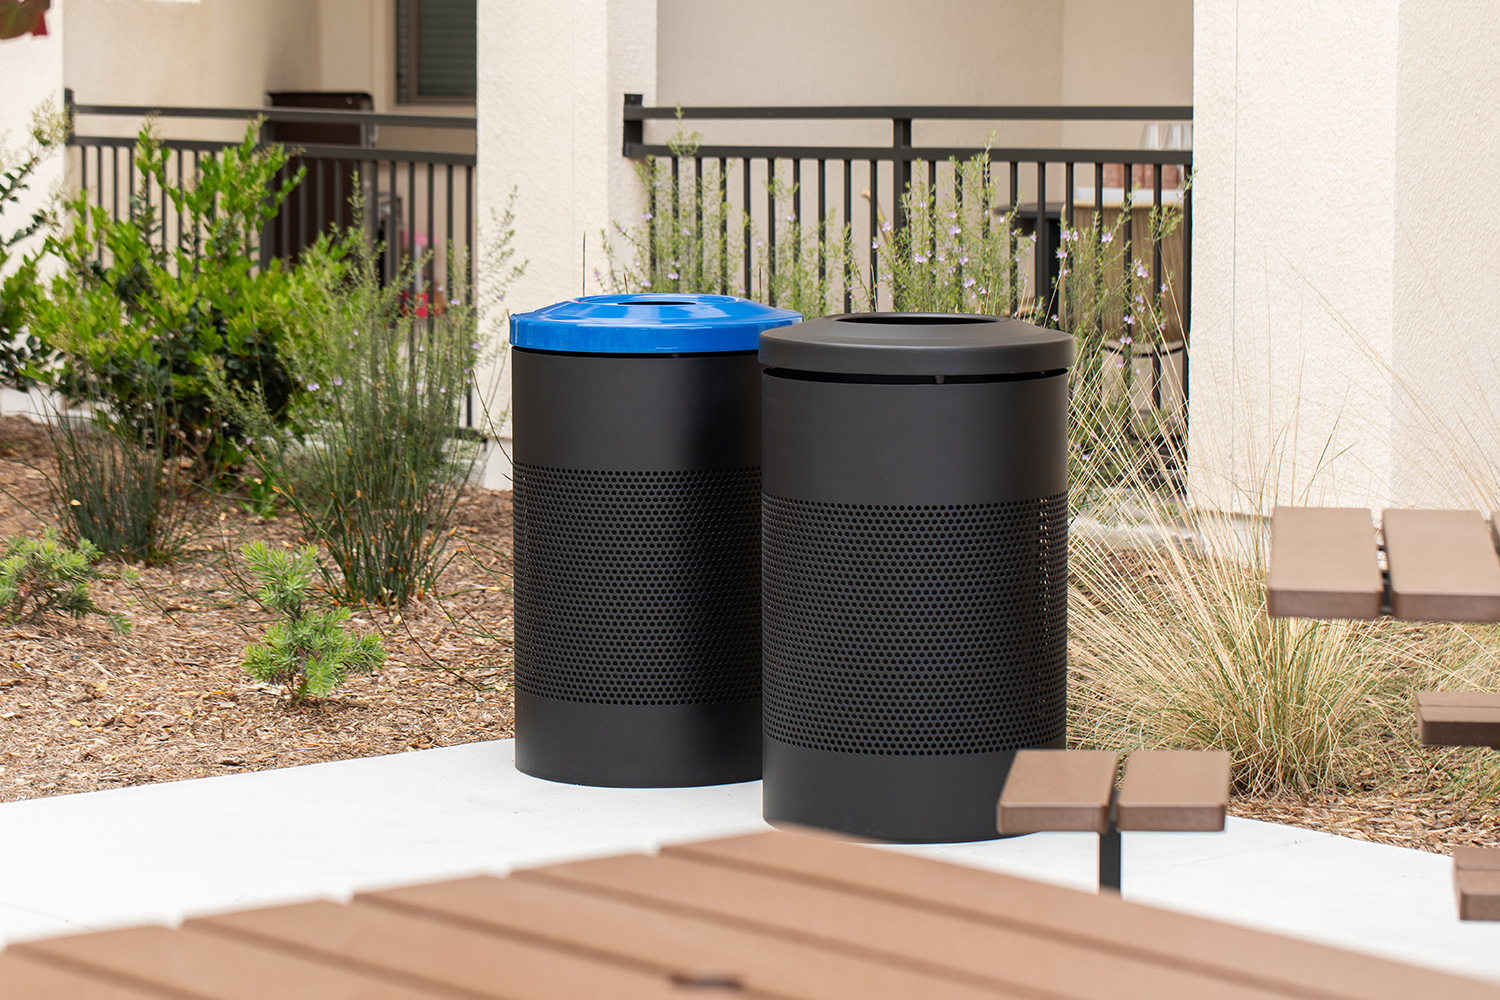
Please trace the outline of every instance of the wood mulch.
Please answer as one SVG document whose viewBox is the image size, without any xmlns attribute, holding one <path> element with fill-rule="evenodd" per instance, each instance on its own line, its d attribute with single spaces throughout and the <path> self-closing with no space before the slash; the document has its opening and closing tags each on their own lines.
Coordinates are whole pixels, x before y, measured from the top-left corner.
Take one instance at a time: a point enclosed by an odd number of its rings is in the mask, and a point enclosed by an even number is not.
<svg viewBox="0 0 1500 1000">
<path fill-rule="evenodd" d="M 269 616 L 244 596 L 236 552 L 248 540 L 292 546 L 302 542 L 295 516 L 267 520 L 249 515 L 231 500 L 212 501 L 200 513 L 213 531 L 172 566 L 139 569 L 137 580 L 95 585 L 96 601 L 131 618 L 131 633 L 116 636 L 102 619 L 0 627 L 0 802 L 218 774 L 361 757 L 506 737 L 512 734 L 511 498 L 508 492 L 473 490 L 459 506 L 459 554 L 442 577 L 439 596 L 412 603 L 399 615 L 368 609 L 355 611 L 354 628 L 378 631 L 391 657 L 376 674 L 352 677 L 330 700 L 290 707 L 281 693 L 251 681 L 239 667 L 245 644 L 258 638 Z M 1465 810 L 1429 792 L 1433 758 L 1411 761 L 1412 779 L 1399 788 L 1297 800 L 1233 799 L 1231 814 L 1428 851 L 1446 852 L 1459 845 L 1500 846 L 1495 801 Z M 47 521 L 50 455 L 44 430 L 29 420 L 0 416 L 0 489 L 0 537 L 38 533 Z"/>
<path fill-rule="evenodd" d="M 0 626 L 0 801 L 385 754 L 511 736 L 511 507 L 509 493 L 475 489 L 458 507 L 457 556 L 440 579 L 439 597 L 413 602 L 400 614 L 356 608 L 350 628 L 379 632 L 390 658 L 379 672 L 351 677 L 330 699 L 294 708 L 280 691 L 252 681 L 239 667 L 246 644 L 259 638 L 271 616 L 243 594 L 247 581 L 238 548 L 252 539 L 286 547 L 304 542 L 294 515 L 268 520 L 247 514 L 231 499 L 208 501 L 196 512 L 208 532 L 171 566 L 137 568 L 138 578 L 93 585 L 94 598 L 104 609 L 129 616 L 130 633 L 116 636 L 102 617 Z M 0 417 L 0 488 L 0 538 L 40 532 L 49 518 L 47 476 L 54 467 L 44 430 L 22 417 Z"/>
</svg>

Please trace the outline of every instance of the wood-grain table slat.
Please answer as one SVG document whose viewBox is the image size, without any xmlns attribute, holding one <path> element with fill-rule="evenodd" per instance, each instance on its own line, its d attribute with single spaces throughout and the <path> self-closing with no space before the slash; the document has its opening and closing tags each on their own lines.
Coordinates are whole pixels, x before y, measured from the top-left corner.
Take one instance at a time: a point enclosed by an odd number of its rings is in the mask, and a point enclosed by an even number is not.
<svg viewBox="0 0 1500 1000">
<path fill-rule="evenodd" d="M 169 995 L 153 990 L 144 990 L 115 982 L 69 968 L 57 966 L 15 953 L 0 954 L 0 996 L 7 1000 L 163 1000 Z"/>
<path fill-rule="evenodd" d="M 1118 763 L 1118 754 L 1106 751 L 1051 750 L 1021 750 L 1016 753 L 997 806 L 997 830 L 1003 834 L 1023 834 L 1048 831 L 1082 831 L 1100 833 L 1105 831 Z"/>
<path fill-rule="evenodd" d="M 1426 745 L 1447 746 L 1482 746 L 1500 748 L 1500 693 L 1472 691 L 1454 692 L 1418 692 L 1415 696 L 1419 743 Z"/>
<path fill-rule="evenodd" d="M 1275 507 L 1271 524 L 1271 550 L 1267 589 L 1268 614 L 1275 617 L 1374 619 L 1381 615 L 1385 587 L 1378 564 L 1378 546 L 1370 510 L 1356 508 Z"/>
<path fill-rule="evenodd" d="M 1143 955 L 1166 966 L 1198 970 L 1241 982 L 1285 990 L 1289 995 L 1338 997 L 1350 1000 L 1395 1000 L 1437 995 L 1454 1000 L 1500 1000 L 1500 986 L 1260 931 L 1021 878 L 884 850 L 853 850 L 831 838 L 777 832 L 664 847 L 662 853 L 754 872 L 792 876 L 876 900 L 893 900 L 1081 943 L 1107 954 Z"/>
<path fill-rule="evenodd" d="M 1117 826 L 1122 831 L 1223 831 L 1229 795 L 1231 755 L 1221 751 L 1191 751 L 1159 750 L 1131 752 L 1128 756 L 1116 804 Z"/>
<path fill-rule="evenodd" d="M 368 974 L 405 980 L 420 988 L 452 987 L 503 1000 L 565 1000 L 606 996 L 620 1000 L 681 1000 L 679 992 L 668 977 L 593 957 L 461 927 L 429 918 L 372 907 L 315 902 L 232 913 L 191 920 L 185 926 L 320 960 L 343 964 Z"/>
<path fill-rule="evenodd" d="M 1107 996 L 1121 1000 L 1185 1000 L 1211 996 L 1225 1000 L 1282 997 L 1285 993 L 1157 964 L 1137 954 L 1105 954 L 1080 943 L 981 922 L 891 900 L 875 899 L 810 882 L 728 868 L 680 857 L 626 856 L 516 872 L 511 878 L 545 881 L 610 894 L 817 944 L 824 948 L 874 956 L 932 974 L 964 981 L 991 983 L 1002 988 L 1078 1000 Z"/>
<path fill-rule="evenodd" d="M 358 973 L 269 948 L 259 947 L 187 929 L 173 930 L 161 927 L 142 927 L 21 943 L 11 948 L 23 957 L 35 956 L 63 965 L 178 996 L 185 994 L 207 1000 L 427 1000 L 444 995 Z"/>
<path fill-rule="evenodd" d="M 1407 621 L 1500 622 L 1500 566 L 1488 521 L 1477 511 L 1428 510 L 1385 510 L 1382 519 L 1390 584 L 1392 615 Z"/>
<path fill-rule="evenodd" d="M 796 1000 L 912 1000 L 986 1000 L 1024 996 L 1014 991 L 944 979 L 865 956 L 830 951 L 810 943 L 636 902 L 534 880 L 480 877 L 362 894 L 354 899 L 355 906 L 383 907 L 421 913 L 497 933 L 527 935 L 673 977 L 696 971 L 718 972 L 738 979 L 745 987 Z"/>
</svg>

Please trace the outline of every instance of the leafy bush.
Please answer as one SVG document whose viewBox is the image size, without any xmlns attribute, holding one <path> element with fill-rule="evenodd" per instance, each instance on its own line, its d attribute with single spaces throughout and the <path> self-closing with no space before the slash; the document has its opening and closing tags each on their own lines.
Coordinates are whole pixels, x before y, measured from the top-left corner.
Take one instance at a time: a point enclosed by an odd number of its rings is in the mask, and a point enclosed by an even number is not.
<svg viewBox="0 0 1500 1000">
<path fill-rule="evenodd" d="M 268 627 L 262 642 L 247 646 L 242 666 L 257 681 L 282 686 L 291 702 L 330 695 L 352 672 L 370 672 L 384 662 L 387 653 L 376 635 L 350 636 L 343 628 L 349 617 L 348 609 L 309 610 L 312 575 L 317 564 L 317 549 L 308 545 L 295 552 L 274 551 L 259 541 L 245 546 L 241 552 L 260 587 L 256 596 L 260 603 L 284 618 Z"/>
<path fill-rule="evenodd" d="M 32 308 L 31 329 L 44 346 L 60 351 L 62 363 L 57 372 L 29 369 L 71 398 L 92 401 L 140 441 L 165 431 L 167 454 L 190 457 L 200 479 L 216 480 L 244 464 L 244 429 L 214 404 L 204 373 L 214 364 L 230 384 L 258 396 L 278 425 L 293 423 L 300 390 L 284 359 L 306 323 L 299 309 L 340 265 L 327 240 L 304 252 L 300 266 L 288 269 L 278 259 L 260 267 L 257 246 L 260 233 L 304 172 L 275 183 L 289 155 L 279 147 L 257 148 L 258 123 L 252 121 L 241 143 L 205 160 L 195 181 L 180 183 L 168 173 L 168 155 L 149 124 L 140 131 L 134 155 L 141 180 L 126 217 L 118 220 L 80 194 L 68 203 L 70 226 L 47 240 L 46 247 L 62 264 L 43 299 Z M 150 198 L 153 188 L 168 198 L 183 220 L 173 246 Z"/>
<path fill-rule="evenodd" d="M 127 632 L 130 624 L 123 615 L 105 612 L 94 601 L 89 589 L 92 582 L 116 578 L 96 568 L 101 552 L 87 540 L 81 540 L 75 549 L 70 547 L 60 538 L 56 529 L 48 527 L 39 540 L 21 536 L 11 537 L 0 551 L 0 612 L 7 622 L 38 622 L 50 615 L 62 613 L 78 620 L 92 613 L 106 617 L 117 634 Z"/>
<path fill-rule="evenodd" d="M 341 241 L 349 263 L 348 277 L 323 288 L 307 351 L 287 356 L 303 388 L 302 409 L 310 434 L 300 439 L 277 427 L 271 405 L 218 376 L 216 392 L 250 429 L 258 465 L 271 473 L 277 489 L 301 520 L 304 530 L 325 547 L 339 574 L 324 571 L 330 588 L 349 600 L 399 606 L 429 591 L 451 558 L 447 551 L 456 504 L 479 456 L 480 441 L 461 433 L 462 406 L 480 354 L 474 308 L 458 301 L 427 317 L 412 316 L 401 308 L 401 288 L 410 286 L 410 269 L 383 288 L 376 248 L 355 228 Z"/>
</svg>

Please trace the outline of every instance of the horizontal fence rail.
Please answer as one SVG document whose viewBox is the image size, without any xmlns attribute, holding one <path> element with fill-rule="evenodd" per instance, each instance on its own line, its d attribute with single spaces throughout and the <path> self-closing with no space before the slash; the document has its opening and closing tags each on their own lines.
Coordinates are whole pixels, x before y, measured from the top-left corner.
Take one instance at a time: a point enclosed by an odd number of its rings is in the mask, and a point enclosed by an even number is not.
<svg viewBox="0 0 1500 1000">
<path fill-rule="evenodd" d="M 847 232 L 851 246 L 868 249 L 867 275 L 845 274 L 842 283 L 845 312 L 857 303 L 856 286 L 865 282 L 867 308 L 887 307 L 878 253 L 885 230 L 907 226 L 903 193 L 916 190 L 937 201 L 938 192 L 963 205 L 963 180 L 951 162 L 988 156 L 981 184 L 987 215 L 1004 218 L 1033 245 L 1024 280 L 1014 287 L 1011 313 L 1043 309 L 1056 296 L 1067 241 L 1119 231 L 1124 243 L 1116 252 L 1128 282 L 1170 298 L 1168 337 L 1186 339 L 1191 287 L 1191 148 L 1079 148 L 1064 146 L 914 144 L 914 127 L 921 122 L 1090 122 L 1191 123 L 1191 106 L 954 106 L 646 107 L 638 94 L 624 94 L 622 154 L 630 158 L 660 158 L 670 162 L 671 181 L 648 192 L 651 226 L 703 226 L 704 188 L 743 223 L 735 233 L 720 217 L 720 237 L 736 264 L 719 268 L 718 291 L 745 294 L 766 283 L 756 261 L 776 262 L 778 229 L 801 235 L 806 217 L 815 221 L 819 257 L 827 251 L 828 233 Z M 890 122 L 890 145 L 716 143 L 693 134 L 693 142 L 647 142 L 647 122 Z M 1162 238 L 1149 220 L 1160 211 L 1179 213 L 1171 236 Z M 1124 312 L 1110 323 L 1121 336 L 1132 319 Z"/>
</svg>

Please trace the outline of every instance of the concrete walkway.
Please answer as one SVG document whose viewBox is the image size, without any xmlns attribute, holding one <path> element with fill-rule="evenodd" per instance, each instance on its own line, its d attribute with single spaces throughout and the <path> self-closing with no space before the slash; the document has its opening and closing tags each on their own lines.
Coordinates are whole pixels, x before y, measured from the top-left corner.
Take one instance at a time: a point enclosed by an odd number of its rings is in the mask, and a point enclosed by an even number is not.
<svg viewBox="0 0 1500 1000">
<path fill-rule="evenodd" d="M 516 773 L 510 740 L 396 755 L 51 798 L 0 805 L 0 940 L 15 940 L 143 922 L 173 923 L 188 915 L 319 897 L 344 899 L 357 890 L 652 848 L 662 843 L 761 830 L 759 783 L 691 789 L 647 790 L 601 789 L 548 783 Z M 1125 834 L 1123 883 L 1126 897 L 1500 982 L 1500 923 L 1462 925 L 1456 918 L 1449 861 L 1445 857 L 1270 824 L 1231 819 L 1223 834 Z M 1096 839 L 1089 835 L 1049 834 L 976 844 L 898 848 L 957 862 L 1085 888 L 1093 887 Z"/>
</svg>

